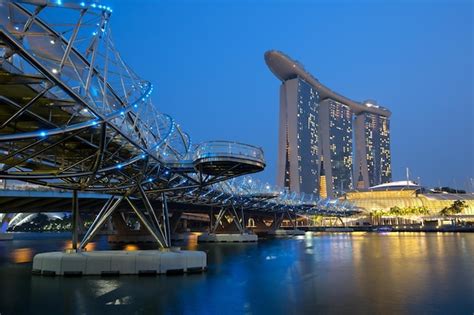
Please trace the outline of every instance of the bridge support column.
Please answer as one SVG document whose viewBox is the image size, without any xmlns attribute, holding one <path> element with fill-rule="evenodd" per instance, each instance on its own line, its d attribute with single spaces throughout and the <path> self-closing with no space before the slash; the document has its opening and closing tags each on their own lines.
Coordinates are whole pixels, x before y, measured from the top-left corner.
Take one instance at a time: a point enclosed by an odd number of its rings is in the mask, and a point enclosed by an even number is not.
<svg viewBox="0 0 474 315">
<path fill-rule="evenodd" d="M 169 217 L 167 199 L 165 193 L 162 193 L 162 208 L 163 224 L 163 228 L 164 230 L 167 243 L 167 247 L 171 247 L 171 235 Z"/>
<path fill-rule="evenodd" d="M 72 207 L 72 247 L 73 251 L 77 251 L 78 247 L 78 235 L 79 209 L 78 192 L 77 190 L 73 190 Z"/>
<path fill-rule="evenodd" d="M 79 246 L 80 251 L 85 248 L 85 247 L 96 234 L 104 223 L 110 216 L 119 204 L 120 204 L 124 197 L 121 197 L 115 200 L 115 196 L 110 197 L 102 208 L 97 216 L 87 231 L 82 240 Z"/>
<path fill-rule="evenodd" d="M 255 234 L 247 233 L 245 229 L 244 222 L 243 209 L 241 209 L 241 218 L 237 213 L 237 211 L 233 205 L 229 207 L 225 207 L 221 208 L 215 220 L 211 225 L 209 232 L 198 236 L 198 242 L 255 242 L 258 240 L 258 236 Z M 230 227 L 233 225 L 237 229 L 237 233 L 233 233 L 230 231 L 226 233 L 225 229 Z M 230 223 L 226 220 L 225 216 L 228 212 L 232 217 L 232 222 Z M 211 217 L 211 223 L 213 220 L 212 215 Z M 220 231 L 218 231 L 220 227 Z"/>
<path fill-rule="evenodd" d="M 171 247 L 171 242 L 169 222 L 168 209 L 166 200 L 166 196 L 162 193 L 162 217 L 161 224 L 154 209 L 145 192 L 141 186 L 138 186 L 139 191 L 146 208 L 148 215 L 151 219 L 151 224 L 144 223 L 148 221 L 143 221 L 145 226 L 157 241 L 161 248 L 167 248 Z M 143 215 L 139 215 L 139 211 L 136 207 L 134 210 L 138 216 L 146 220 L 146 219 Z"/>
<path fill-rule="evenodd" d="M 297 229 L 297 216 L 298 215 L 294 214 L 294 220 L 293 217 L 288 210 L 287 212 L 282 213 L 279 218 L 275 216 L 275 220 L 272 225 L 272 229 L 269 233 L 269 234 L 277 236 L 290 236 L 303 235 L 306 233 L 302 230 Z M 287 216 L 291 223 L 293 227 L 293 229 L 281 229 L 279 228 L 284 219 L 285 215 Z"/>
</svg>

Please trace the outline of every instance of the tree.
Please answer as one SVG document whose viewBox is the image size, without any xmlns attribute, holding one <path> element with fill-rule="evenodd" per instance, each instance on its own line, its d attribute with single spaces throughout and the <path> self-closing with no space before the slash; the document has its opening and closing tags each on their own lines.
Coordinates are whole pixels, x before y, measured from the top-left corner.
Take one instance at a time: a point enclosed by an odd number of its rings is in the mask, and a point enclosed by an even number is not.
<svg viewBox="0 0 474 315">
<path fill-rule="evenodd" d="M 438 213 L 443 216 L 458 214 L 461 213 L 464 209 L 468 207 L 468 205 L 464 202 L 466 201 L 457 200 L 455 201 L 454 201 L 452 205 L 448 207 L 445 207 Z"/>
<path fill-rule="evenodd" d="M 464 209 L 468 207 L 468 205 L 464 202 L 466 201 L 457 200 L 455 201 L 454 201 L 451 207 L 452 209 L 453 214 L 457 214 L 461 213 Z"/>
</svg>

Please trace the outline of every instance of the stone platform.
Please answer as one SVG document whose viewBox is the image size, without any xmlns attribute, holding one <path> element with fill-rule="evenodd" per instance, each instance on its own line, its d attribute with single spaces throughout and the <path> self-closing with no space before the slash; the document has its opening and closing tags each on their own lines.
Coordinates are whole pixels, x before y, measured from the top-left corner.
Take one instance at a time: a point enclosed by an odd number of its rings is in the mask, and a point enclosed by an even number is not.
<svg viewBox="0 0 474 315">
<path fill-rule="evenodd" d="M 114 250 L 112 251 L 70 252 L 48 252 L 35 255 L 33 262 L 33 274 L 48 276 L 71 276 L 94 275 L 106 276 L 129 275 L 146 275 L 169 274 L 196 273 L 204 271 L 207 266 L 207 257 L 205 252 L 199 251 L 175 250 L 164 251 L 156 250 L 122 251 Z"/>
<path fill-rule="evenodd" d="M 204 233 L 198 236 L 198 243 L 228 243 L 251 242 L 257 242 L 259 237 L 255 234 L 246 234 L 248 233 L 240 234 L 214 234 Z"/>
</svg>

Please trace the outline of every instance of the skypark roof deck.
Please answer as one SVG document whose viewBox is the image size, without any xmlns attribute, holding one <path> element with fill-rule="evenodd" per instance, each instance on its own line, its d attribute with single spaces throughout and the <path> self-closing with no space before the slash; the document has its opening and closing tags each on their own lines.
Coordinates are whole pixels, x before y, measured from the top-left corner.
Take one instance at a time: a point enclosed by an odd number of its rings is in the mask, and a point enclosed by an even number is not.
<svg viewBox="0 0 474 315">
<path fill-rule="evenodd" d="M 329 98 L 345 104 L 350 107 L 355 114 L 358 114 L 362 112 L 367 112 L 390 117 L 391 112 L 387 109 L 367 101 L 363 103 L 354 101 L 331 90 L 320 82 L 308 72 L 304 68 L 302 65 L 288 56 L 281 52 L 276 50 L 270 50 L 265 53 L 265 60 L 270 70 L 274 73 L 276 77 L 282 81 L 284 81 L 299 77 L 314 87 L 320 94 L 320 98 L 323 99 Z"/>
</svg>

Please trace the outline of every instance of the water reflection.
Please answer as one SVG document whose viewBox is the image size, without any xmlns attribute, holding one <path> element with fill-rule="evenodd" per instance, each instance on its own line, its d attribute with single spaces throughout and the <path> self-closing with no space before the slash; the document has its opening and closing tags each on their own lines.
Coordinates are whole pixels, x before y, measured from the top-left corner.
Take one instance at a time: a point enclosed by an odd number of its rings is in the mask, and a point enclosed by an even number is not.
<svg viewBox="0 0 474 315">
<path fill-rule="evenodd" d="M 11 257 L 14 263 L 27 263 L 32 261 L 33 257 L 33 250 L 30 248 L 17 248 L 19 249 L 14 249 L 12 252 Z"/>
<path fill-rule="evenodd" d="M 31 265 L 22 263 L 13 268 L 4 264 L 0 271 L 1 280 L 12 289 L 0 292 L 0 304 L 4 314 L 23 313 L 40 308 L 43 313 L 93 313 L 112 312 L 123 313 L 234 314 L 249 313 L 256 314 L 345 313 L 368 313 L 375 314 L 398 313 L 438 313 L 442 314 L 463 313 L 470 314 L 474 309 L 474 257 L 474 234 L 397 233 L 392 232 L 385 235 L 370 233 L 365 234 L 355 233 L 309 233 L 301 237 L 272 240 L 262 240 L 255 244 L 199 244 L 192 238 L 182 247 L 208 251 L 208 273 L 173 277 L 168 276 L 148 277 L 122 276 L 115 278 L 86 277 L 82 278 L 61 278 L 33 277 L 29 274 Z M 66 245 L 64 241 L 44 241 L 33 245 L 26 243 L 6 245 L 13 246 L 9 252 L 24 261 L 36 251 L 56 250 Z M 100 239 L 95 244 L 97 250 L 111 248 Z M 145 247 L 129 244 L 121 247 L 136 250 Z M 49 305 L 45 301 L 58 296 L 64 297 Z M 0 259 L 4 259 L 1 248 L 5 245 L 0 243 Z"/>
</svg>

